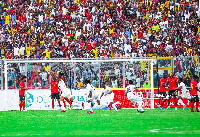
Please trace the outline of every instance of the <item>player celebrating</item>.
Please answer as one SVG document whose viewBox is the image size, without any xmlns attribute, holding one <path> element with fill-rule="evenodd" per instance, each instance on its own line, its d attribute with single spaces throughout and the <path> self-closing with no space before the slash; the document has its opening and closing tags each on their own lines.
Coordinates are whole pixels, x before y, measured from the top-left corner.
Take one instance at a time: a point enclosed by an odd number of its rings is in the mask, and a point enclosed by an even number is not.
<svg viewBox="0 0 200 137">
<path fill-rule="evenodd" d="M 141 91 L 134 86 L 136 85 L 133 85 L 133 81 L 131 80 L 129 80 L 129 84 L 126 88 L 126 92 L 125 90 L 126 95 L 131 102 L 134 103 L 138 103 L 138 107 L 137 111 L 141 113 L 144 113 L 144 110 L 142 108 L 142 104 L 143 100 L 142 102 L 142 97 L 140 97 L 136 95 L 133 94 L 133 91 L 136 90 L 139 92 Z"/>
<path fill-rule="evenodd" d="M 171 74 L 167 79 L 167 86 L 169 83 L 169 89 L 168 96 L 169 94 L 168 103 L 167 111 L 170 107 L 170 100 L 172 97 L 173 96 L 174 97 L 175 109 L 176 111 L 177 109 L 177 101 L 175 93 L 177 86 L 177 77 L 174 76 L 174 72 L 171 72 Z"/>
<path fill-rule="evenodd" d="M 160 80 L 160 92 L 162 99 L 161 105 L 156 105 L 161 109 L 159 110 L 163 110 L 163 106 L 165 101 L 167 100 L 166 97 L 166 93 L 168 86 L 166 85 L 167 83 L 167 79 L 166 81 L 167 77 L 167 74 L 165 73 L 163 73 L 163 76 Z"/>
<path fill-rule="evenodd" d="M 57 81 L 55 77 L 51 77 L 54 79 L 50 82 L 51 88 L 51 93 L 52 105 L 52 109 L 54 109 L 54 103 L 55 97 L 57 100 L 60 108 L 61 106 L 59 98 L 59 91 L 58 86 L 59 82 Z"/>
<path fill-rule="evenodd" d="M 186 106 L 183 102 L 182 99 L 187 98 L 189 101 L 191 98 L 190 93 L 188 92 L 184 83 L 183 84 L 183 80 L 184 79 L 180 78 L 178 80 L 178 89 L 177 87 L 176 92 L 181 90 L 182 93 L 180 95 L 180 91 L 178 95 L 178 100 L 181 105 L 183 105 L 183 110 L 185 110 Z"/>
<path fill-rule="evenodd" d="M 191 82 L 191 93 L 190 91 L 191 97 L 191 112 L 195 112 L 193 111 L 194 105 L 195 101 L 196 103 L 196 112 L 199 112 L 198 108 L 199 104 L 199 99 L 198 94 L 199 88 L 198 90 L 197 84 L 199 80 L 199 77 L 195 75 L 194 76 L 193 78 L 195 79 L 192 81 Z"/>
<path fill-rule="evenodd" d="M 28 89 L 26 86 L 25 88 L 26 76 L 22 76 L 21 81 L 19 85 L 19 95 L 20 103 L 19 105 L 20 109 L 21 112 L 22 108 L 23 106 L 23 111 L 25 111 L 25 90 L 29 90 Z"/>
<path fill-rule="evenodd" d="M 110 87 L 106 86 L 104 82 L 102 84 L 102 94 L 100 98 L 103 96 L 106 97 L 106 101 L 107 99 L 109 103 L 109 107 L 111 111 L 111 106 L 117 111 L 118 111 L 116 105 L 116 103 L 115 105 L 113 101 L 114 99 L 114 94 L 111 89 Z"/>
<path fill-rule="evenodd" d="M 49 71 L 49 73 L 50 73 L 52 77 L 56 78 L 59 83 L 58 86 L 60 90 L 61 94 L 60 98 L 61 108 L 62 110 L 59 112 L 65 112 L 66 111 L 64 105 L 63 101 L 66 97 L 67 98 L 72 102 L 77 103 L 79 103 L 76 99 L 75 101 L 71 95 L 71 90 L 67 88 L 64 82 L 59 75 L 54 75 L 56 74 L 52 71 Z M 69 107 L 71 108 L 74 106 L 72 105 Z"/>
<path fill-rule="evenodd" d="M 64 106 L 66 109 L 66 105 L 65 100 L 68 102 L 70 106 L 70 108 L 73 108 L 73 106 L 69 99 L 67 98 L 66 97 L 64 101 L 63 99 L 63 101 Z M 58 77 L 64 81 L 65 82 L 63 75 L 63 73 L 62 72 L 58 72 Z"/>
</svg>

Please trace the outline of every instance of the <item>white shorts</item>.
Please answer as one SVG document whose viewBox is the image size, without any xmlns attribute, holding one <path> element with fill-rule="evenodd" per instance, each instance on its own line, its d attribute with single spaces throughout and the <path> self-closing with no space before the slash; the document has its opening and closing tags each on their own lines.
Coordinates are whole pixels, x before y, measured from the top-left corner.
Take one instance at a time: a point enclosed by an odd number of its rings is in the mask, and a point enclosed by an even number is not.
<svg viewBox="0 0 200 137">
<path fill-rule="evenodd" d="M 142 101 L 142 97 L 140 97 L 130 93 L 131 94 L 127 94 L 128 99 L 133 103 L 143 102 Z"/>
<path fill-rule="evenodd" d="M 70 89 L 66 88 L 64 91 L 63 90 L 61 96 L 65 97 L 63 98 L 68 98 L 68 99 L 72 97 Z"/>
<path fill-rule="evenodd" d="M 92 91 L 92 100 L 100 100 L 101 94 L 101 92 L 94 91 L 93 93 Z"/>
<path fill-rule="evenodd" d="M 180 96 L 183 98 L 181 99 L 188 98 L 186 99 L 191 99 L 190 93 L 188 92 L 184 93 L 183 92 Z"/>
<path fill-rule="evenodd" d="M 104 98 L 106 99 L 106 101 L 110 103 L 111 102 L 113 102 L 114 98 L 114 93 L 110 93 L 112 94 L 108 94 L 105 96 L 104 94 Z"/>
<path fill-rule="evenodd" d="M 92 100 L 100 100 L 100 95 L 96 94 L 93 94 L 92 96 Z"/>
</svg>

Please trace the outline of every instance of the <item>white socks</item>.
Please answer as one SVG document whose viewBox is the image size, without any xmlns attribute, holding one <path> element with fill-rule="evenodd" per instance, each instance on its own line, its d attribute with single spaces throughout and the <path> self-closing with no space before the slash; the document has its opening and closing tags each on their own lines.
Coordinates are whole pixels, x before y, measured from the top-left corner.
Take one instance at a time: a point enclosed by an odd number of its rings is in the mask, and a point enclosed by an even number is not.
<svg viewBox="0 0 200 137">
<path fill-rule="evenodd" d="M 138 109 L 141 111 L 143 111 L 142 106 L 142 102 L 138 102 Z"/>
<path fill-rule="evenodd" d="M 92 108 L 92 104 L 91 101 L 89 105 L 90 107 L 90 111 L 93 112 Z"/>
<path fill-rule="evenodd" d="M 60 101 L 62 111 L 63 110 L 65 110 L 64 104 L 63 101 Z"/>
<path fill-rule="evenodd" d="M 115 105 L 115 102 L 114 104 L 113 102 L 112 106 L 117 112 L 117 109 Z"/>
<path fill-rule="evenodd" d="M 179 99 L 178 102 L 182 105 L 184 106 L 185 105 L 182 100 L 183 99 Z"/>
</svg>

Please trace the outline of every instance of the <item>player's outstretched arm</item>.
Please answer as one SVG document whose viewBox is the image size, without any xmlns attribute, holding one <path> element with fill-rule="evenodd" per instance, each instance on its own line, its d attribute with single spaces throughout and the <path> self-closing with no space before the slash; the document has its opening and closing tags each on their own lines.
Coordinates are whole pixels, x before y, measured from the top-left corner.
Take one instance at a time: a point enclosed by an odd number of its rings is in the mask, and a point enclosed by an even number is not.
<svg viewBox="0 0 200 137">
<path fill-rule="evenodd" d="M 58 78 L 55 73 L 51 70 L 49 70 L 49 73 L 53 78 L 58 79 Z"/>
</svg>

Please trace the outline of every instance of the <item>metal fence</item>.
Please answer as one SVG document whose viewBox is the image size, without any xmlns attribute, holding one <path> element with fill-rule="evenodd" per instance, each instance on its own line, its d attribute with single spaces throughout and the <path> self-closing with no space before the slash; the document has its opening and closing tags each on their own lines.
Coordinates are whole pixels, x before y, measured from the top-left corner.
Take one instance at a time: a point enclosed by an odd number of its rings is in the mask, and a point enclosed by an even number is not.
<svg viewBox="0 0 200 137">
<path fill-rule="evenodd" d="M 164 59 L 154 59 L 154 73 L 150 75 L 150 62 L 146 61 L 140 61 L 130 62 L 132 61 L 124 62 L 98 62 L 74 63 L 76 62 L 68 63 L 57 63 L 56 60 L 62 60 L 60 59 L 55 59 L 55 63 L 45 63 L 41 61 L 43 60 L 38 60 L 38 63 L 12 63 L 8 64 L 8 89 L 18 89 L 19 87 L 20 79 L 21 75 L 27 76 L 27 86 L 31 89 L 49 89 L 50 87 L 51 76 L 48 74 L 48 70 L 52 70 L 56 72 L 62 71 L 64 75 L 63 76 L 65 80 L 67 87 L 71 88 L 82 87 L 84 86 L 84 79 L 91 79 L 93 86 L 97 87 L 97 88 L 101 87 L 102 82 L 106 82 L 106 84 L 113 88 L 125 88 L 128 84 L 128 80 L 134 80 L 136 87 L 144 87 L 144 85 L 149 85 L 150 81 L 150 77 L 153 76 L 154 80 L 153 84 L 156 89 L 158 85 L 157 73 L 161 78 L 163 72 L 167 72 L 169 76 L 171 71 L 174 71 L 176 76 L 184 78 L 184 82 L 189 88 L 191 80 L 194 74 L 199 75 L 199 57 L 195 56 L 196 57 L 174 57 L 171 59 L 168 58 Z M 0 78 L 1 86 L 1 90 L 5 89 L 4 60 L 1 60 L 1 73 Z M 89 59 L 83 58 L 80 60 L 89 60 Z M 156 68 L 156 67 L 158 67 L 158 73 Z M 77 60 L 76 58 L 71 60 Z"/>
</svg>

